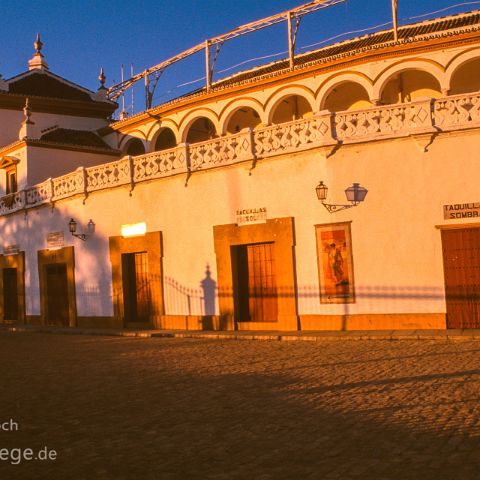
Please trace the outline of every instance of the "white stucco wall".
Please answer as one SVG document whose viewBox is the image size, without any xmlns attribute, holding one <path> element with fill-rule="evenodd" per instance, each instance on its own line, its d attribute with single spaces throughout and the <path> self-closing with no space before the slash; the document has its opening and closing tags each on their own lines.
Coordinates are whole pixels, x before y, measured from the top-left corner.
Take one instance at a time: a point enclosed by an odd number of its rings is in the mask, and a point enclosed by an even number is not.
<svg viewBox="0 0 480 480">
<path fill-rule="evenodd" d="M 61 128 L 94 131 L 105 126 L 108 122 L 104 119 L 65 115 L 36 112 L 32 110 L 31 119 L 34 123 L 34 129 L 37 134 L 34 138 L 39 138 L 44 130 L 57 126 Z M 19 140 L 19 133 L 25 117 L 22 111 L 18 111 L 5 109 L 0 109 L 0 122 L 1 126 L 0 133 L 0 147 L 4 146 Z"/>
<path fill-rule="evenodd" d="M 463 222 L 459 220 L 444 221 L 442 205 L 479 201 L 476 158 L 480 145 L 478 129 L 467 132 L 439 135 L 424 154 L 413 138 L 408 138 L 344 146 L 328 159 L 318 150 L 260 160 L 252 171 L 250 162 L 193 174 L 185 188 L 185 175 L 139 184 L 131 192 L 125 187 L 93 193 L 83 202 L 83 197 L 61 201 L 52 206 L 0 218 L 0 233 L 3 245 L 18 244 L 27 254 L 27 315 L 39 314 L 36 252 L 46 247 L 47 232 L 64 230 L 66 244 L 75 246 L 78 315 L 111 315 L 111 275 L 107 237 L 120 234 L 121 225 L 146 221 L 148 231 L 163 231 L 166 314 L 202 314 L 201 299 L 192 301 L 189 312 L 185 297 L 169 289 L 167 279 L 200 294 L 199 286 L 209 265 L 213 280 L 217 280 L 212 226 L 235 223 L 235 209 L 266 207 L 268 218 L 294 217 L 296 245 L 295 250 L 299 314 L 420 313 L 445 313 L 444 287 L 440 231 L 434 226 Z M 348 305 L 321 305 L 317 294 L 319 285 L 314 225 L 351 221 L 356 302 Z M 328 202 L 344 203 L 343 190 L 354 182 L 359 182 L 370 190 L 363 205 L 334 214 L 328 213 L 317 200 L 314 189 L 320 178 L 330 187 Z M 84 242 L 69 236 L 67 224 L 71 216 L 84 226 L 91 217 L 97 226 L 95 236 Z"/>
<path fill-rule="evenodd" d="M 16 141 L 19 139 L 19 133 L 22 121 L 24 120 L 23 112 L 14 110 L 0 109 L 0 147 L 7 145 Z"/>
<path fill-rule="evenodd" d="M 86 152 L 41 147 L 29 146 L 27 153 L 28 158 L 27 167 L 27 178 L 26 183 L 31 186 L 41 182 L 48 178 L 59 176 L 72 171 L 81 166 L 86 167 L 111 162 L 117 159 L 115 156 Z"/>
</svg>

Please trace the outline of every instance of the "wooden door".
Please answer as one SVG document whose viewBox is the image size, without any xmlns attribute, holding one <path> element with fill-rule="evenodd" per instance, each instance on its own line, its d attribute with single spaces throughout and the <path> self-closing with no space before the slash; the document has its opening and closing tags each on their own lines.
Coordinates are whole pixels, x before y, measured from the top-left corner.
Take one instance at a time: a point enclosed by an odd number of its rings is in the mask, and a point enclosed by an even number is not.
<svg viewBox="0 0 480 480">
<path fill-rule="evenodd" d="M 249 312 L 251 321 L 260 322 L 277 321 L 277 294 L 275 274 L 274 247 L 274 243 L 265 243 L 247 246 L 248 263 Z"/>
<path fill-rule="evenodd" d="M 480 228 L 467 228 L 463 229 L 442 230 L 442 239 L 445 285 L 447 309 L 447 328 L 480 328 Z"/>
<path fill-rule="evenodd" d="M 237 303 L 236 314 L 239 321 L 265 322 L 276 322 L 278 317 L 277 296 L 277 291 L 275 273 L 274 243 L 261 243 L 236 247 L 235 270 L 237 277 L 235 282 Z"/>
<path fill-rule="evenodd" d="M 3 268 L 3 294 L 4 316 L 4 321 L 18 321 L 18 311 L 19 313 L 18 297 L 17 268 Z"/>
<path fill-rule="evenodd" d="M 150 284 L 148 270 L 148 256 L 147 252 L 140 252 L 136 253 L 122 254 L 123 295 L 124 299 L 124 308 L 125 322 L 149 322 L 151 314 L 151 305 Z"/>
<path fill-rule="evenodd" d="M 68 292 L 67 267 L 65 263 L 56 263 L 45 265 L 46 279 L 47 313 L 46 318 L 46 323 L 49 325 L 54 325 L 69 326 L 69 305 Z"/>
</svg>

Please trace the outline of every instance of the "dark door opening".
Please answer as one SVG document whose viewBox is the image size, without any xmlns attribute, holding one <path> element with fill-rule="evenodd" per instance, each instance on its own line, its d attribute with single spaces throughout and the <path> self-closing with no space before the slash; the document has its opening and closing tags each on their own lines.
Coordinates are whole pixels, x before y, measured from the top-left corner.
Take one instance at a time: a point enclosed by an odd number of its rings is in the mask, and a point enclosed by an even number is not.
<svg viewBox="0 0 480 480">
<path fill-rule="evenodd" d="M 274 246 L 273 242 L 232 247 L 232 262 L 235 314 L 236 321 L 267 322 L 276 322 L 278 318 L 277 293 L 275 269 Z"/>
<path fill-rule="evenodd" d="M 447 328 L 457 328 L 461 329 L 480 328 L 480 228 L 466 228 L 464 229 L 442 230 L 442 238 L 444 269 L 446 301 L 447 309 Z"/>
<path fill-rule="evenodd" d="M 69 326 L 69 305 L 68 292 L 67 265 L 64 263 L 56 263 L 45 265 L 46 279 L 47 313 L 46 318 L 47 325 L 52 325 Z"/>
<path fill-rule="evenodd" d="M 142 322 L 150 322 L 151 314 L 151 293 L 148 269 L 148 252 L 139 252 L 135 253 L 122 254 L 122 268 L 123 288 L 124 310 L 125 323 Z"/>
<path fill-rule="evenodd" d="M 17 269 L 15 268 L 3 268 L 3 294 L 4 316 L 4 321 L 11 322 L 17 322 L 19 313 L 18 296 Z"/>
</svg>

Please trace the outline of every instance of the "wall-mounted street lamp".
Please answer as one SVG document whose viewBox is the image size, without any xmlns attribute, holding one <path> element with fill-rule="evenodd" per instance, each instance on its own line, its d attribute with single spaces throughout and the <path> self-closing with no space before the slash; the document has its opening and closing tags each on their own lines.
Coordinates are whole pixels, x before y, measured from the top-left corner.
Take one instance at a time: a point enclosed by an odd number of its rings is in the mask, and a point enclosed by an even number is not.
<svg viewBox="0 0 480 480">
<path fill-rule="evenodd" d="M 325 203 L 326 197 L 327 199 L 328 187 L 321 180 L 316 188 L 316 193 L 318 198 L 327 210 L 331 213 L 356 206 L 360 203 L 364 201 L 368 190 L 360 185 L 359 183 L 355 183 L 351 186 L 346 189 L 345 192 L 346 197 L 350 204 L 331 204 Z"/>
<path fill-rule="evenodd" d="M 79 234 L 80 233 L 76 233 L 77 227 L 77 223 L 72 217 L 68 224 L 70 233 L 75 237 L 80 239 L 84 242 L 86 240 L 87 236 L 92 235 L 95 231 L 95 223 L 90 219 L 87 225 L 87 231 L 88 232 Z"/>
</svg>

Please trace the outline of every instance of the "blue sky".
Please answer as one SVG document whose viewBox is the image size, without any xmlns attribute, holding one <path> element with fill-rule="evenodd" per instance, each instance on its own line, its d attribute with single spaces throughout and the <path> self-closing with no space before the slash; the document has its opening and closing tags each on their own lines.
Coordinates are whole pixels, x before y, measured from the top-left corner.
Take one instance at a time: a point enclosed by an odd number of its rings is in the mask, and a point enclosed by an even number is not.
<svg viewBox="0 0 480 480">
<path fill-rule="evenodd" d="M 0 12 L 2 19 L 2 41 L 0 45 L 0 72 L 6 79 L 26 70 L 26 63 L 33 53 L 33 42 L 37 32 L 41 33 L 45 56 L 52 71 L 86 87 L 95 90 L 98 86 L 98 71 L 102 65 L 107 76 L 107 86 L 120 81 L 121 63 L 129 70 L 133 62 L 135 74 L 209 38 L 226 32 L 238 26 L 307 3 L 301 0 L 45 0 L 0 0 Z M 299 52 L 310 50 L 325 45 L 307 46 L 325 41 L 337 35 L 347 33 L 344 38 L 359 36 L 367 32 L 356 31 L 391 22 L 391 0 L 347 0 L 346 2 L 308 15 L 302 22 L 297 43 Z M 217 72 L 246 61 L 238 70 L 282 58 L 287 47 L 286 25 L 281 24 L 228 42 L 223 48 L 217 64 Z M 480 8 L 480 1 L 442 0 L 399 0 L 399 23 L 403 24 Z M 202 81 L 181 87 L 177 86 L 204 77 L 204 58 L 198 55 L 167 70 L 157 86 L 155 104 L 200 86 Z M 144 102 L 142 91 L 135 92 L 135 102 L 139 109 Z M 441 10 L 436 14 L 417 18 L 413 17 Z M 268 57 L 254 62 L 247 62 L 256 57 Z M 222 76 L 235 72 L 229 69 Z"/>
</svg>

